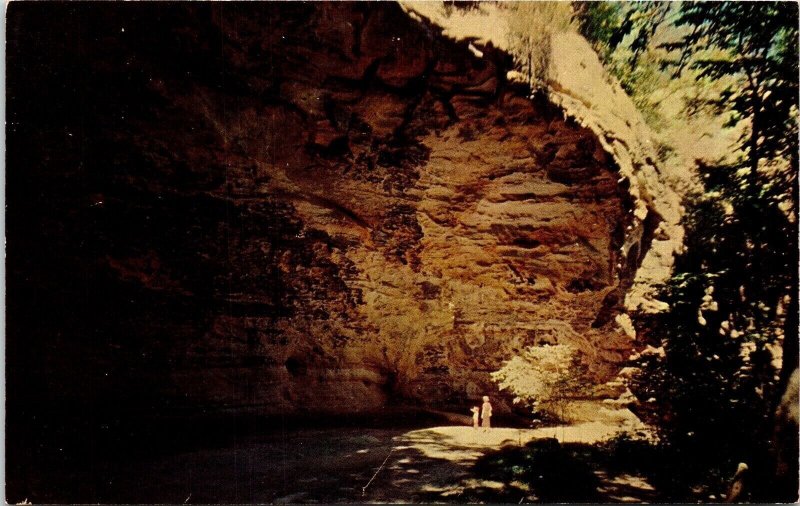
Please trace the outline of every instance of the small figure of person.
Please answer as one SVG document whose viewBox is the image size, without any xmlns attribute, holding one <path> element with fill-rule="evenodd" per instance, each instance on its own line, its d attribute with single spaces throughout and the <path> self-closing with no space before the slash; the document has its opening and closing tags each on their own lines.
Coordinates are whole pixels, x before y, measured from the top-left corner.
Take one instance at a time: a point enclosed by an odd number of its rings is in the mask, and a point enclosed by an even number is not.
<svg viewBox="0 0 800 506">
<path fill-rule="evenodd" d="M 482 426 L 484 431 L 488 431 L 491 427 L 490 419 L 492 415 L 492 407 L 488 396 L 483 396 L 483 402 L 482 406 L 481 415 Z"/>
<path fill-rule="evenodd" d="M 473 427 L 476 431 L 479 427 L 479 414 L 480 410 L 479 407 L 475 406 L 471 408 L 472 415 Z"/>
</svg>

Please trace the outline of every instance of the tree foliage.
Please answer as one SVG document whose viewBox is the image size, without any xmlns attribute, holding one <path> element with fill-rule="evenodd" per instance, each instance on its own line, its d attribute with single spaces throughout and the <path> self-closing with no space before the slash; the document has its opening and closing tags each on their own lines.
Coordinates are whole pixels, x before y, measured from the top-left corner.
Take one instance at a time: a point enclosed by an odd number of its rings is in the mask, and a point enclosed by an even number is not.
<svg viewBox="0 0 800 506">
<path fill-rule="evenodd" d="M 626 58 L 626 65 L 630 70 L 636 67 L 639 59 L 648 49 L 657 29 L 664 21 L 671 8 L 669 2 L 650 1 L 634 2 L 612 2 L 574 1 L 573 6 L 575 19 L 578 23 L 580 33 L 590 41 L 603 61 L 608 63 L 627 37 L 629 40 L 626 46 L 630 53 Z"/>
<path fill-rule="evenodd" d="M 580 33 L 590 42 L 608 71 L 615 77 L 651 126 L 658 127 L 663 121 L 656 106 L 651 99 L 653 93 L 665 85 L 665 77 L 660 70 L 660 60 L 651 46 L 651 41 L 659 28 L 664 22 L 672 7 L 669 2 L 648 1 L 638 2 L 619 2 L 573 1 L 574 18 Z"/>
<path fill-rule="evenodd" d="M 717 113 L 730 115 L 729 125 L 744 124 L 736 149 L 739 155 L 734 163 L 698 164 L 704 191 L 687 199 L 685 252 L 676 259 L 674 275 L 661 294 L 671 309 L 654 320 L 650 334 L 664 345 L 665 357 L 645 357 L 643 371 L 635 383 L 636 394 L 660 407 L 662 434 L 679 461 L 695 463 L 681 469 L 707 481 L 709 475 L 730 476 L 740 460 L 750 464 L 767 494 L 770 468 L 767 456 L 772 429 L 771 416 L 783 385 L 777 373 L 779 350 L 783 346 L 783 378 L 797 366 L 797 114 L 797 4 L 785 2 L 684 2 L 673 22 L 683 35 L 663 46 L 672 56 L 663 66 L 677 73 L 690 69 L 698 82 L 726 80 L 735 83 L 705 100 Z"/>
<path fill-rule="evenodd" d="M 687 33 L 676 41 L 661 45 L 673 52 L 674 58 L 664 61 L 664 66 L 674 68 L 677 74 L 687 67 L 697 71 L 697 80 L 707 79 L 716 80 L 729 76 L 739 76 L 738 82 L 710 100 L 720 113 L 729 113 L 731 124 L 744 120 L 749 122 L 750 129 L 740 140 L 745 162 L 751 171 L 750 191 L 754 193 L 762 182 L 758 177 L 758 163 L 782 157 L 787 160 L 797 155 L 797 135 L 798 53 L 797 4 L 790 2 L 689 2 L 682 4 L 675 26 L 686 28 Z"/>
<path fill-rule="evenodd" d="M 661 438 L 667 445 L 672 460 L 686 463 L 672 475 L 677 492 L 703 481 L 716 495 L 725 491 L 725 482 L 736 468 L 738 462 L 748 462 L 754 469 L 763 469 L 770 431 L 769 419 L 771 398 L 776 391 L 777 374 L 771 350 L 782 333 L 780 322 L 785 316 L 785 301 L 777 292 L 771 299 L 773 307 L 747 299 L 742 288 L 749 282 L 740 275 L 749 255 L 739 242 L 747 225 L 714 195 L 697 196 L 684 218 L 687 231 L 686 252 L 677 259 L 674 275 L 660 293 L 662 299 L 670 305 L 669 311 L 656 317 L 651 334 L 664 347 L 664 356 L 648 355 L 640 359 L 641 372 L 633 378 L 632 391 L 658 412 Z M 774 313 L 772 325 L 755 328 L 754 311 Z"/>
<path fill-rule="evenodd" d="M 797 4 L 788 2 L 697 2 L 683 3 L 675 25 L 687 28 L 686 34 L 677 41 L 664 46 L 678 54 L 668 65 L 674 65 L 678 71 L 688 65 L 698 72 L 695 78 L 716 80 L 731 76 L 738 78 L 736 83 L 709 100 L 719 112 L 730 114 L 731 125 L 744 120 L 747 126 L 739 140 L 740 159 L 734 164 L 699 167 L 708 192 L 730 208 L 728 222 L 738 224 L 726 233 L 735 234 L 739 246 L 729 253 L 741 283 L 733 287 L 741 293 L 740 302 L 732 308 L 734 316 L 741 324 L 748 321 L 748 328 L 762 343 L 774 340 L 774 329 L 780 300 L 788 299 L 790 317 L 796 313 L 797 261 L 797 204 L 796 200 L 798 137 L 797 123 L 798 103 L 798 19 Z M 794 345 L 797 339 L 795 318 L 782 318 L 786 344 Z M 796 357 L 793 353 L 785 358 L 794 360 L 788 367 L 796 368 Z"/>
<path fill-rule="evenodd" d="M 684 112 L 721 115 L 741 133 L 727 162 L 697 163 L 703 189 L 687 199 L 685 252 L 676 259 L 673 278 L 662 288 L 661 297 L 671 308 L 649 322 L 649 337 L 664 347 L 664 355 L 652 354 L 641 358 L 642 373 L 633 381 L 635 393 L 658 411 L 662 438 L 676 460 L 685 464 L 673 476 L 683 484 L 716 478 L 721 492 L 724 477 L 730 477 L 739 461 L 747 461 L 768 490 L 769 463 L 765 451 L 770 447 L 771 415 L 791 371 L 797 367 L 797 313 L 798 31 L 798 5 L 793 2 L 625 2 L 612 4 L 575 2 L 575 12 L 582 31 L 646 117 L 653 117 L 649 101 L 659 74 L 693 80 L 695 92 Z"/>
<path fill-rule="evenodd" d="M 510 391 L 515 397 L 515 402 L 520 402 L 534 410 L 546 413 L 556 417 L 564 417 L 566 402 L 585 393 L 587 383 L 585 379 L 586 369 L 574 348 L 566 344 L 527 347 L 520 355 L 511 358 L 500 370 L 492 373 L 492 379 L 497 382 L 500 389 Z"/>
</svg>

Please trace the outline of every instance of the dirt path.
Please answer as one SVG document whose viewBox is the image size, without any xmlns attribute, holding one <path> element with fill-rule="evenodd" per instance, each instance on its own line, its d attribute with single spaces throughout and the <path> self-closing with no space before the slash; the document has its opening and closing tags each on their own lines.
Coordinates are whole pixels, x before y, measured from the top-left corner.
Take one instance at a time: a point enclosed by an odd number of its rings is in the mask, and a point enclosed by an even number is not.
<svg viewBox="0 0 800 506">
<path fill-rule="evenodd" d="M 549 490 L 549 497 L 542 497 L 534 483 L 510 479 L 504 469 L 524 462 L 515 462 L 530 453 L 529 444 L 540 442 L 592 445 L 613 435 L 619 429 L 601 424 L 591 423 L 573 426 L 537 429 L 493 429 L 487 432 L 466 427 L 436 427 L 408 432 L 396 438 L 389 459 L 366 490 L 364 500 L 372 502 L 534 502 L 556 499 L 590 499 L 603 502 L 652 502 L 655 498 L 655 491 L 645 478 L 634 474 L 612 473 L 602 469 L 589 470 L 593 476 L 588 480 L 573 471 L 569 462 L 554 471 L 568 474 L 560 477 L 567 487 L 580 487 L 574 480 L 592 481 L 593 490 L 586 491 L 586 496 L 574 497 L 565 489 L 561 497 L 558 490 Z M 551 460 L 552 455 L 543 454 L 543 459 Z M 561 448 L 560 444 L 549 448 Z M 554 488 L 551 482 L 547 487 Z"/>
<path fill-rule="evenodd" d="M 486 432 L 463 426 L 446 426 L 412 430 L 370 429 L 303 429 L 237 439 L 230 445 L 170 455 L 95 467 L 84 476 L 75 476 L 72 484 L 63 484 L 71 493 L 60 502 L 163 503 L 206 503 L 469 502 L 524 502 L 592 500 L 596 502 L 648 502 L 655 499 L 655 491 L 642 476 L 609 471 L 592 459 L 591 453 L 598 442 L 621 430 L 619 425 L 594 422 L 556 428 L 516 429 L 496 428 Z M 585 453 L 578 456 L 573 447 Z"/>
</svg>

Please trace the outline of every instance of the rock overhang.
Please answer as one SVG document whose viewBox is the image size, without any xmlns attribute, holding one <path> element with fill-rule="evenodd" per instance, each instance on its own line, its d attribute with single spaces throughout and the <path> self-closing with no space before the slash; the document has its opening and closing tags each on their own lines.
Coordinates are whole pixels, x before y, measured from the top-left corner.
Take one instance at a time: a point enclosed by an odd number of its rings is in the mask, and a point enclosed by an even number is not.
<svg viewBox="0 0 800 506">
<path fill-rule="evenodd" d="M 635 109 L 612 106 L 610 111 L 630 118 L 606 117 L 610 103 L 569 81 L 578 74 L 555 66 L 550 100 L 530 99 L 527 87 L 513 80 L 511 57 L 493 44 L 447 38 L 434 25 L 409 18 L 394 4 L 235 5 L 229 6 L 169 6 L 171 15 L 149 27 L 181 42 L 162 54 L 146 47 L 145 16 L 124 19 L 127 35 L 108 38 L 108 51 L 74 57 L 102 80 L 87 83 L 102 106 L 84 113 L 95 142 L 88 164 L 65 176 L 76 181 L 91 175 L 92 193 L 105 203 L 91 208 L 96 230 L 91 259 L 64 234 L 52 237 L 74 264 L 97 266 L 98 292 L 79 308 L 109 340 L 109 349 L 88 341 L 61 342 L 50 350 L 50 363 L 62 360 L 64 350 L 120 364 L 155 395 L 179 405 L 340 412 L 376 409 L 394 401 L 458 406 L 493 389 L 488 374 L 525 346 L 567 341 L 582 351 L 593 366 L 598 383 L 608 379 L 634 346 L 628 326 L 617 323 L 653 248 L 646 247 L 657 226 L 673 241 L 673 200 L 643 142 Z M 90 195 L 69 194 L 58 200 L 53 212 L 76 217 L 76 227 L 87 227 L 82 206 Z M 125 83 L 121 94 L 110 87 L 130 61 L 152 77 Z M 586 65 L 599 65 L 587 44 L 566 36 L 552 48 L 577 48 Z M 127 119 L 106 130 L 103 107 L 131 110 Z M 73 11 L 72 16 L 102 19 L 100 11 Z M 165 314 L 156 299 L 181 308 Z M 72 287 L 64 282 L 52 289 L 70 296 Z M 111 381 L 108 392 L 136 386 Z M 50 382 L 64 381 L 55 370 L 47 373 Z M 612 90 L 614 100 L 624 105 L 626 97 Z M 123 312 L 113 305 L 138 301 Z M 80 385 L 66 382 L 81 397 Z M 45 169 L 32 177 L 46 181 Z"/>
</svg>

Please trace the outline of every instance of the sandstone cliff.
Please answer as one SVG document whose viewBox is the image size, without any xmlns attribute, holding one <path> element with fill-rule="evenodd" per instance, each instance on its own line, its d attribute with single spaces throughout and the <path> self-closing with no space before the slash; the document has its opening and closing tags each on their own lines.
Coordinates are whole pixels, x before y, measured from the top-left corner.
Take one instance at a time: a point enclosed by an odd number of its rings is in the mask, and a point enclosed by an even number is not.
<svg viewBox="0 0 800 506">
<path fill-rule="evenodd" d="M 583 352 L 599 385 L 612 378 L 636 342 L 625 308 L 648 307 L 647 288 L 666 274 L 680 236 L 677 198 L 654 160 L 647 130 L 618 86 L 607 79 L 586 41 L 567 34 L 553 40 L 550 98 L 531 99 L 527 86 L 514 80 L 513 61 L 499 41 L 450 38 L 435 21 L 387 3 L 140 5 L 17 6 L 8 30 L 14 49 L 9 55 L 9 264 L 9 378 L 49 402 L 125 398 L 144 405 L 344 412 L 370 410 L 395 402 L 460 408 L 493 388 L 487 375 L 525 346 L 568 341 Z"/>
</svg>

